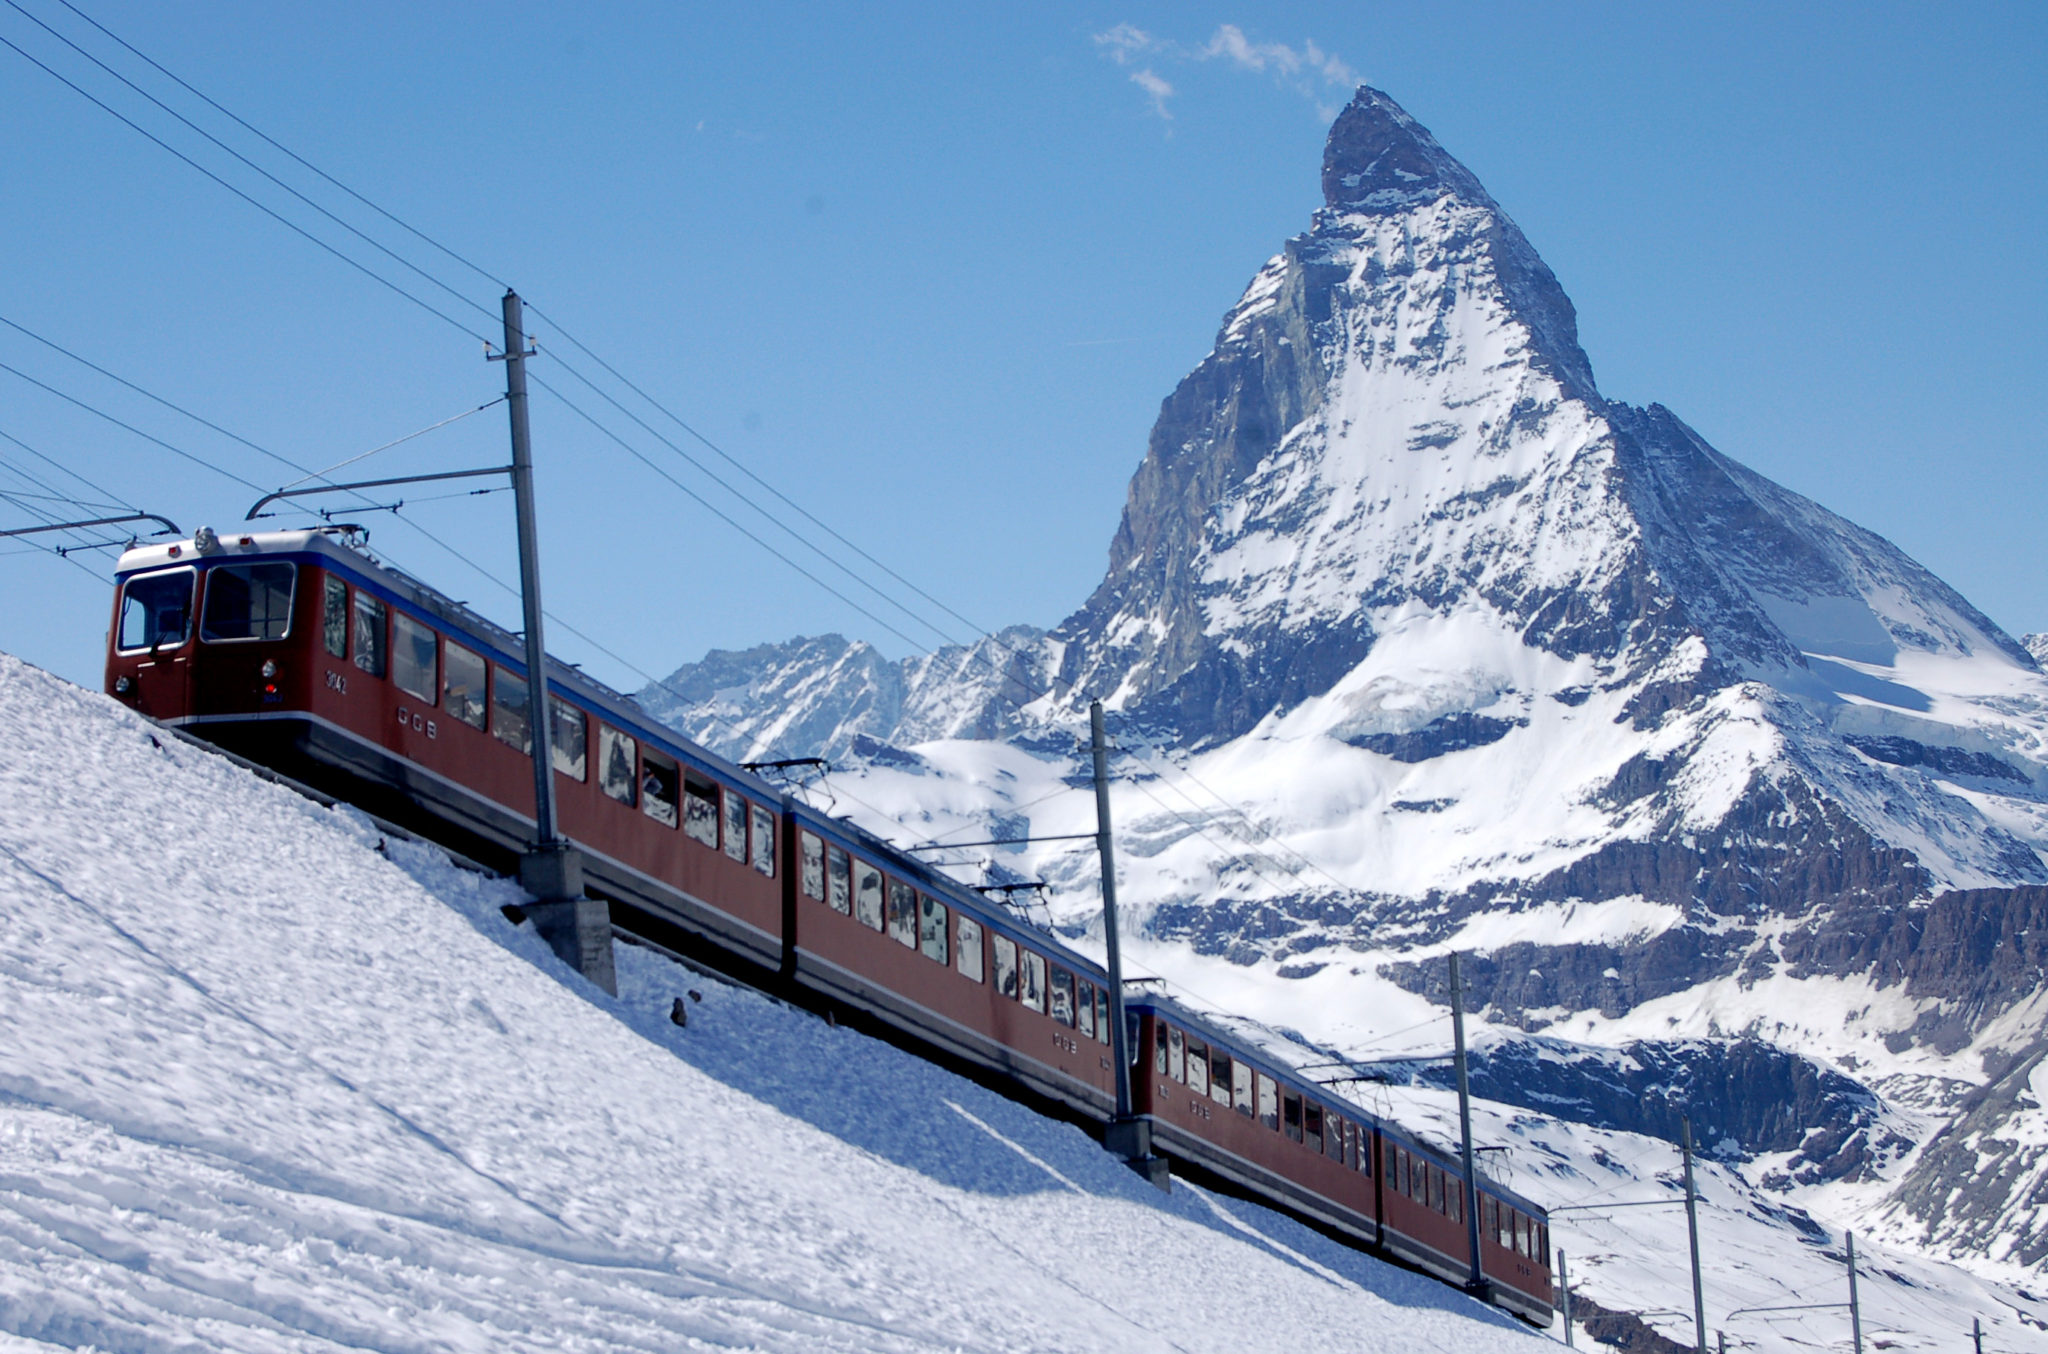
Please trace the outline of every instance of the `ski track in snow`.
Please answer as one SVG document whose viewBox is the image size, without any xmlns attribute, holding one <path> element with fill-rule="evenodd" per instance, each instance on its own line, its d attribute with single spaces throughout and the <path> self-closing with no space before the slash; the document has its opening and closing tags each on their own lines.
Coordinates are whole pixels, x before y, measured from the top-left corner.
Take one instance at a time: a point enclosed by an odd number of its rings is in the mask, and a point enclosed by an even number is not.
<svg viewBox="0 0 2048 1354">
<path fill-rule="evenodd" d="M 323 809 L 158 732 L 106 701 L 0 655 L 0 1029 L 0 1350 L 992 1350 L 1453 1349 L 1538 1338 L 1442 1284 L 1373 1261 L 1267 1210 L 1186 1187 L 1161 1196 L 1082 1134 L 875 1041 L 622 946 L 620 1000 L 594 994 L 497 909 L 520 894 L 379 833 L 353 811 Z M 674 1027 L 668 1004 L 688 991 L 689 1025 Z"/>
</svg>

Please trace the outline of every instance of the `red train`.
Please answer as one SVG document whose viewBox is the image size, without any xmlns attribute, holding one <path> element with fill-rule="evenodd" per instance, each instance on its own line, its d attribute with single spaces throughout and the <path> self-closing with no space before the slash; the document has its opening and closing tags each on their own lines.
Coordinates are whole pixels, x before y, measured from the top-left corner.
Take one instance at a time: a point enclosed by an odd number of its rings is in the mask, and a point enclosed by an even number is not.
<svg viewBox="0 0 2048 1354">
<path fill-rule="evenodd" d="M 900 1038 L 1104 1127 L 1115 1108 L 1108 992 L 1102 967 L 845 820 L 825 814 L 654 722 L 635 702 L 560 664 L 547 673 L 559 828 L 581 850 L 589 892 L 610 902 L 615 924 L 811 1001 L 865 1014 Z M 106 676 L 108 693 L 138 710 L 506 867 L 534 837 L 527 674 L 518 638 L 430 588 L 371 559 L 334 530 L 213 537 L 130 549 L 119 562 Z M 1457 1161 L 1276 1063 L 1167 997 L 1130 994 L 1133 1107 L 1163 1157 L 1461 1285 L 1470 1282 L 1463 1174 Z M 1553 1304 L 1546 1214 L 1530 1201 L 1485 1180 L 1480 1186 L 1482 1287 L 1494 1303 L 1545 1326 Z"/>
</svg>

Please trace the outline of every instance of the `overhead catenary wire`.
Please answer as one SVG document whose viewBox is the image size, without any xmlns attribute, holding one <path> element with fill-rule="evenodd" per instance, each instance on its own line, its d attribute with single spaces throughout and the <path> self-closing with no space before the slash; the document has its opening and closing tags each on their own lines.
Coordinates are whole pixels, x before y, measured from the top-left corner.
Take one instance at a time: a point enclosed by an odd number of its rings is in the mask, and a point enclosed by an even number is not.
<svg viewBox="0 0 2048 1354">
<path fill-rule="evenodd" d="M 436 250 L 504 290 L 512 290 L 509 284 L 433 237 L 421 231 L 268 135 L 198 89 L 122 38 L 69 0 L 58 0 L 66 8 L 104 35 L 191 94 L 304 168 Z"/>
<path fill-rule="evenodd" d="M 315 235 L 174 147 L 89 92 L 6 37 L 0 35 L 0 46 L 4 46 L 164 150 L 242 200 L 342 262 L 437 318 L 482 343 L 490 343 L 484 335 Z"/>
</svg>

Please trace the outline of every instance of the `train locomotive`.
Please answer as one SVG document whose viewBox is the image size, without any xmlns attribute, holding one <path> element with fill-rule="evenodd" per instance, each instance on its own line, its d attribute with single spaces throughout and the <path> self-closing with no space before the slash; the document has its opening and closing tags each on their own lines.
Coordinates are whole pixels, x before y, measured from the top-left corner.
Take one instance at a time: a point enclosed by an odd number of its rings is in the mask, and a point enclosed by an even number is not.
<svg viewBox="0 0 2048 1354">
<path fill-rule="evenodd" d="M 813 1006 L 857 1015 L 897 1040 L 1103 1131 L 1116 1107 L 1107 977 L 1101 966 L 910 855 L 662 726 L 631 700 L 566 665 L 551 662 L 546 677 L 559 831 L 579 848 L 588 892 L 607 901 L 617 927 Z M 534 838 L 528 673 L 519 638 L 435 590 L 371 558 L 341 528 L 215 536 L 131 548 L 118 561 L 105 691 L 131 708 L 502 868 Z M 1538 1205 L 1486 1179 L 1479 1183 L 1480 1275 L 1470 1272 L 1465 1178 L 1456 1157 L 1306 1079 L 1170 997 L 1133 988 L 1126 997 L 1133 1112 L 1172 1165 L 1310 1221 L 1333 1235 L 1472 1289 L 1525 1320 L 1547 1327 L 1554 1310 L 1547 1217 Z"/>
</svg>

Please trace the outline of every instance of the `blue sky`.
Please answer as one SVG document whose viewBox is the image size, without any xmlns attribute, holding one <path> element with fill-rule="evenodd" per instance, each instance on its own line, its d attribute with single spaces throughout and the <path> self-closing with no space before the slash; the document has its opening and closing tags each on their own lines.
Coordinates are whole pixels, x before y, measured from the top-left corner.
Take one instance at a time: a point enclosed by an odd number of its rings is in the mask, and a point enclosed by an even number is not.
<svg viewBox="0 0 2048 1354">
<path fill-rule="evenodd" d="M 1668 405 L 1724 451 L 1896 541 L 2014 632 L 2048 627 L 2048 581 L 2037 564 L 2048 478 L 2043 452 L 2048 25 L 2039 6 L 1300 5 L 784 6 L 159 6 L 75 0 L 90 16 L 306 158 L 503 279 L 733 456 L 897 572 L 981 625 L 1056 623 L 1093 588 L 1158 403 L 1200 358 L 1249 276 L 1313 210 L 1326 119 L 1353 74 L 1391 93 L 1477 173 L 1544 255 L 1578 306 L 1583 341 L 1609 397 Z M 56 0 L 0 6 L 0 33 L 267 204 L 454 315 L 438 320 L 252 208 L 0 47 L 2 315 L 291 460 L 322 467 L 491 399 L 503 377 L 480 357 L 498 287 L 338 195 L 148 71 Z M 719 521 L 541 391 L 533 408 L 550 608 L 622 656 L 621 664 L 556 629 L 553 647 L 626 688 L 707 650 L 830 630 L 911 647 Z M 237 521 L 256 495 L 0 371 L 0 430 L 127 500 L 191 525 Z M 0 646 L 83 682 L 98 681 L 107 557 L 0 553 Z M 293 474 L 0 327 L 0 360 L 266 489 Z M 458 300 L 343 234 L 62 47 L 31 12 L 462 294 Z M 423 499 L 402 514 L 504 578 L 514 577 L 508 497 Z M 505 452 L 500 408 L 366 461 L 366 476 L 494 464 Z M 372 513 L 372 549 L 504 620 L 516 606 L 406 523 Z M 596 370 L 540 319 L 536 374 L 597 413 L 559 358 Z M 608 411 L 614 429 L 700 494 L 724 498 L 672 452 Z M 834 584 L 921 643 L 934 636 L 839 578 Z M 829 568 L 740 508 L 735 512 L 828 579 Z M 62 476 L 3 441 L 0 464 Z"/>
</svg>

